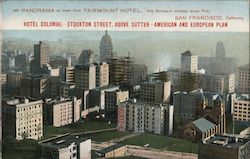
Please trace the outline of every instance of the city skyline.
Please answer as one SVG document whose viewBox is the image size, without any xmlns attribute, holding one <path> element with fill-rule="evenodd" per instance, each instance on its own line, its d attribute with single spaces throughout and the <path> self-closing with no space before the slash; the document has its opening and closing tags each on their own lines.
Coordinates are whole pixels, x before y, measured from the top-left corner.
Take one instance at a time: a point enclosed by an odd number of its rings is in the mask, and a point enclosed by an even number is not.
<svg viewBox="0 0 250 159">
<path fill-rule="evenodd" d="M 238 65 L 244 65 L 249 63 L 249 40 L 248 33 L 224 33 L 192 32 L 128 32 L 108 31 L 108 34 L 111 36 L 113 45 L 113 52 L 120 56 L 127 56 L 129 51 L 131 56 L 135 57 L 135 60 L 141 63 L 145 63 L 152 66 L 151 71 L 165 70 L 170 67 L 179 67 L 180 63 L 179 58 L 180 54 L 188 50 L 200 56 L 215 56 L 215 50 L 217 42 L 222 41 L 225 47 L 226 57 L 237 57 Z M 41 40 L 55 42 L 63 41 L 64 44 L 71 43 L 72 46 L 56 50 L 59 53 L 53 53 L 59 55 L 65 53 L 69 50 L 79 56 L 82 50 L 90 49 L 93 50 L 94 54 L 99 56 L 100 51 L 99 48 L 100 39 L 105 33 L 105 31 L 30 31 L 3 31 L 3 39 L 15 39 L 22 38 L 30 40 L 34 43 L 36 43 Z M 154 53 L 153 60 L 151 56 Z M 74 46 L 78 49 L 73 49 Z"/>
</svg>

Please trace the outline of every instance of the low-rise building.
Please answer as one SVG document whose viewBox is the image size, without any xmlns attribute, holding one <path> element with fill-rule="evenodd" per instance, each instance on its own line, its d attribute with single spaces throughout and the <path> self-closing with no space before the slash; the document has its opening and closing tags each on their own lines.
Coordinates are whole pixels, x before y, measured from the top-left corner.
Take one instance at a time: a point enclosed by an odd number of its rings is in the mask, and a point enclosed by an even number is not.
<svg viewBox="0 0 250 159">
<path fill-rule="evenodd" d="M 43 101 L 41 100 L 34 100 L 22 97 L 4 97 L 2 101 L 3 117 L 3 135 L 9 135 L 14 137 L 18 140 L 26 139 L 26 138 L 30 139 L 34 139 L 37 140 L 42 138 L 43 134 Z"/>
<path fill-rule="evenodd" d="M 41 159 L 91 159 L 91 139 L 86 138 L 72 135 L 65 135 L 67 136 L 63 136 L 46 140 L 39 143 L 39 144 L 41 148 Z"/>
<path fill-rule="evenodd" d="M 110 146 L 106 148 L 100 150 L 95 153 L 100 157 L 109 158 L 122 157 L 127 155 L 127 149 L 125 145 L 117 144 Z"/>
<path fill-rule="evenodd" d="M 205 118 L 200 118 L 187 124 L 183 127 L 183 133 L 181 135 L 182 138 L 195 142 L 194 141 L 202 140 L 202 141 L 210 137 L 215 134 L 218 130 L 218 126 L 213 123 Z"/>
<path fill-rule="evenodd" d="M 200 159 L 249 159 L 250 157 L 250 143 L 249 139 L 245 139 L 237 136 L 238 135 L 229 136 L 231 135 L 214 135 L 199 144 L 199 148 L 198 157 Z"/>
</svg>

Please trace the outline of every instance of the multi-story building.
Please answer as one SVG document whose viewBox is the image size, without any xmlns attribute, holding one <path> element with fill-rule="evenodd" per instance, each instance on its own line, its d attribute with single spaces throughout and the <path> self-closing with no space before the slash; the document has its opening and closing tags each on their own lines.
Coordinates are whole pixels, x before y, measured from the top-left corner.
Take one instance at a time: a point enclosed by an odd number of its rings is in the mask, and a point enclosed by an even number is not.
<svg viewBox="0 0 250 159">
<path fill-rule="evenodd" d="M 39 44 L 35 44 L 34 47 L 34 58 L 32 62 L 31 63 L 30 70 L 31 68 L 31 73 L 35 73 L 35 74 L 39 73 L 38 74 L 43 72 L 43 68 L 48 65 L 50 61 L 49 56 L 49 48 L 48 44 L 44 43 L 46 42 L 39 41 Z"/>
<path fill-rule="evenodd" d="M 246 122 L 250 122 L 250 100 L 249 95 L 242 95 L 239 97 L 234 99 L 233 108 L 233 120 L 237 121 Z"/>
<path fill-rule="evenodd" d="M 48 79 L 45 84 L 45 92 L 44 97 L 47 98 L 55 98 L 59 96 L 59 88 L 62 83 L 60 82 L 60 78 L 55 76 L 56 77 L 50 76 L 49 75 Z"/>
<path fill-rule="evenodd" d="M 203 117 L 208 115 L 213 116 L 214 120 L 218 121 L 220 115 L 223 119 L 225 116 L 226 109 L 227 107 L 225 106 L 232 107 L 232 103 L 230 99 L 229 101 L 229 96 L 224 94 L 220 94 L 213 92 L 203 92 L 203 91 L 199 89 L 200 90 L 195 90 L 191 92 L 187 93 L 188 92 L 175 92 L 173 96 L 173 102 L 175 109 L 174 111 L 175 115 L 175 122 L 177 122 L 179 126 L 180 125 L 184 125 L 188 123 L 198 119 L 198 118 Z M 218 100 L 222 100 L 221 104 L 223 105 L 222 110 L 218 109 L 218 110 L 214 108 L 219 108 L 221 107 L 216 105 L 220 104 L 216 101 Z M 203 108 L 205 109 L 200 109 Z"/>
<path fill-rule="evenodd" d="M 6 83 L 7 81 L 6 85 L 8 89 L 19 89 L 20 87 L 20 82 L 23 75 L 21 74 L 23 73 L 8 73 L 7 75 L 7 79 Z"/>
<path fill-rule="evenodd" d="M 7 74 L 1 74 L 1 87 L 2 89 L 6 87 L 7 78 Z"/>
<path fill-rule="evenodd" d="M 109 63 L 109 74 L 110 80 L 109 80 L 111 84 L 117 85 L 124 84 L 128 84 L 129 82 L 129 78 L 133 77 L 132 70 L 133 67 L 132 67 L 134 63 L 134 59 L 130 57 L 113 57 L 115 58 L 110 58 L 108 59 Z"/>
<path fill-rule="evenodd" d="M 46 85 L 48 78 L 49 77 L 41 76 L 26 76 L 28 77 L 23 77 L 21 80 L 20 87 L 21 91 L 21 95 L 23 96 L 35 98 L 41 98 L 45 96 L 46 94 Z"/>
<path fill-rule="evenodd" d="M 120 91 L 119 86 L 112 86 L 108 85 L 110 86 L 98 87 L 94 88 L 96 89 L 89 90 L 88 99 L 87 101 L 90 103 L 86 103 L 90 106 L 88 107 L 92 107 L 99 106 L 103 111 L 105 108 L 105 93 L 107 92 Z"/>
<path fill-rule="evenodd" d="M 78 99 L 74 97 L 72 99 L 68 98 L 67 99 L 63 98 L 51 100 L 47 100 L 44 104 L 43 110 L 44 114 L 44 123 L 48 125 L 52 125 L 53 126 L 58 127 L 70 124 L 75 122 L 79 120 L 80 119 L 81 107 L 82 102 L 81 99 Z"/>
<path fill-rule="evenodd" d="M 28 60 L 27 56 L 25 55 L 27 54 L 19 54 L 21 55 L 16 55 L 15 58 L 15 70 L 18 71 L 25 73 L 27 72 Z"/>
<path fill-rule="evenodd" d="M 41 148 L 41 159 L 91 159 L 91 139 L 90 139 L 83 137 L 71 135 L 68 134 L 68 135 L 49 139 L 41 142 L 39 144 Z"/>
<path fill-rule="evenodd" d="M 164 104 L 148 103 L 149 102 L 136 101 L 135 99 L 132 101 L 130 101 L 119 104 L 118 111 L 118 129 L 119 131 L 123 131 L 127 130 L 137 132 L 146 132 L 144 131 L 152 132 L 155 134 L 166 134 L 171 135 L 173 132 L 173 105 Z"/>
<path fill-rule="evenodd" d="M 121 121 L 120 119 L 120 115 L 118 114 L 118 128 L 120 125 L 124 125 L 126 130 L 143 133 L 144 131 L 145 133 L 145 108 L 143 104 L 136 104 L 137 101 L 133 102 L 135 103 L 121 103 L 121 105 L 125 111 L 123 112 L 126 112 L 125 119 L 125 121 Z M 119 122 L 122 122 L 122 124 L 120 123 Z M 119 127 L 118 129 L 120 129 Z M 119 106 L 120 108 L 120 105 Z"/>
<path fill-rule="evenodd" d="M 75 89 L 75 84 L 71 82 L 63 82 L 61 81 L 58 88 L 59 89 L 58 94 L 59 92 L 58 96 L 65 97 L 65 98 L 71 96 L 75 94 L 73 94 Z"/>
<path fill-rule="evenodd" d="M 236 135 L 231 136 L 229 135 L 214 135 L 207 139 L 201 143 L 199 143 L 198 154 L 198 159 L 249 159 L 250 157 L 250 143 L 249 139 L 241 138 L 240 136 Z"/>
<path fill-rule="evenodd" d="M 8 56 L 6 54 L 2 53 L 1 56 L 1 73 L 7 73 L 10 69 L 10 60 Z"/>
<path fill-rule="evenodd" d="M 222 93 L 233 93 L 235 90 L 235 76 L 233 72 L 232 74 L 224 75 L 214 75 L 204 74 L 200 76 L 200 80 L 199 82 L 200 88 L 201 88 L 206 91 L 216 91 Z"/>
<path fill-rule="evenodd" d="M 248 64 L 249 65 L 242 66 L 237 68 L 236 75 L 236 89 L 237 93 L 244 94 L 244 93 L 246 94 L 250 92 L 250 65 Z"/>
<path fill-rule="evenodd" d="M 44 43 L 46 42 L 39 41 L 39 44 L 35 44 L 34 47 L 34 56 L 35 62 L 36 60 L 41 68 L 44 64 L 45 65 L 49 64 L 50 60 L 49 55 L 49 48 L 48 44 Z"/>
<path fill-rule="evenodd" d="M 117 118 L 117 108 L 119 104 L 119 103 L 127 101 L 129 98 L 129 91 L 123 91 L 119 90 L 111 91 L 106 90 L 105 93 L 105 113 L 108 118 Z"/>
<path fill-rule="evenodd" d="M 133 64 L 131 68 L 130 74 L 128 78 L 129 85 L 130 84 L 139 84 L 141 82 L 145 81 L 147 76 L 147 66 L 145 65 L 137 64 Z"/>
<path fill-rule="evenodd" d="M 198 55 L 194 54 L 193 54 L 189 51 L 187 51 L 181 54 L 181 70 L 182 72 L 197 73 L 198 71 Z"/>
<path fill-rule="evenodd" d="M 103 62 L 108 62 L 108 59 L 113 57 L 113 50 L 112 39 L 108 34 L 108 33 L 106 29 L 105 34 L 102 38 L 100 42 L 100 60 L 101 64 Z"/>
<path fill-rule="evenodd" d="M 171 82 L 171 84 L 173 87 L 173 89 L 177 91 L 179 89 L 180 81 L 180 77 L 181 73 L 180 69 L 176 68 L 172 68 L 168 69 L 166 73 L 167 73 L 168 78 Z"/>
<path fill-rule="evenodd" d="M 192 120 L 183 126 L 179 126 L 178 130 L 179 134 L 180 137 L 193 141 L 204 140 L 212 135 L 216 133 L 223 134 L 226 132 L 226 128 L 225 105 L 220 95 L 217 96 L 215 100 L 213 100 L 214 105 L 212 105 L 212 106 L 208 104 L 208 100 L 206 98 L 202 93 L 200 97 L 198 100 L 197 111 L 191 110 L 194 114 L 195 112 L 198 119 L 194 121 L 192 121 Z"/>
<path fill-rule="evenodd" d="M 155 80 L 151 81 L 148 81 L 141 83 L 140 90 L 140 100 L 149 102 L 153 102 L 162 103 L 168 102 L 170 101 L 170 97 L 171 89 L 170 91 L 171 86 L 171 82 L 170 81 L 164 82 L 160 80 Z"/>
<path fill-rule="evenodd" d="M 182 72 L 180 74 L 179 81 L 180 79 L 179 83 L 180 81 L 179 85 L 179 89 L 177 90 L 189 92 L 199 88 L 199 75 L 198 73 Z"/>
<path fill-rule="evenodd" d="M 2 104 L 3 114 L 3 135 L 9 135 L 14 137 L 18 140 L 26 139 L 26 138 L 30 139 L 34 139 L 37 140 L 42 138 L 43 134 L 43 101 L 41 100 L 31 100 L 26 98 L 18 97 L 11 98 L 5 97 L 7 98 L 3 98 Z"/>
<path fill-rule="evenodd" d="M 59 70 L 60 71 L 59 74 L 61 81 L 70 82 L 74 82 L 74 66 L 69 66 L 67 67 L 60 67 Z"/>
<path fill-rule="evenodd" d="M 82 65 L 89 65 L 94 63 L 94 57 L 93 50 L 83 50 L 79 57 L 79 64 Z"/>
<path fill-rule="evenodd" d="M 104 61 L 103 63 L 94 65 L 96 66 L 96 87 L 101 87 L 109 85 L 109 64 L 105 63 Z"/>
<path fill-rule="evenodd" d="M 92 89 L 96 87 L 96 69 L 95 65 L 76 65 L 74 71 L 74 81 L 76 85 L 76 89 L 83 90 L 88 90 Z"/>
<path fill-rule="evenodd" d="M 50 58 L 50 62 L 49 63 L 52 68 L 65 67 L 71 66 L 70 65 L 70 63 L 69 59 L 65 58 L 61 56 L 53 56 Z"/>
</svg>

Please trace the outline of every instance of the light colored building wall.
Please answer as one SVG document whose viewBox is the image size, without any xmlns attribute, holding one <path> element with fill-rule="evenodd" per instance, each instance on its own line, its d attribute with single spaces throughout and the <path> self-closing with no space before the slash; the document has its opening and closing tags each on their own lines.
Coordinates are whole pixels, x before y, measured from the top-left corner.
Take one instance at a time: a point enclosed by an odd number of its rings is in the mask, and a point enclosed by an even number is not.
<svg viewBox="0 0 250 159">
<path fill-rule="evenodd" d="M 164 82 L 163 87 L 163 101 L 161 102 L 165 102 L 163 103 L 168 102 L 170 101 L 171 87 L 171 83 L 169 80 L 168 82 Z"/>
<path fill-rule="evenodd" d="M 1 85 L 5 85 L 7 80 L 7 74 L 1 74 Z"/>
<path fill-rule="evenodd" d="M 75 122 L 79 120 L 81 116 L 81 112 L 82 100 L 80 99 L 74 98 L 73 101 L 74 101 L 73 104 L 74 105 L 73 110 L 74 115 L 73 116 L 73 122 Z"/>
<path fill-rule="evenodd" d="M 74 68 L 73 66 L 69 66 L 67 67 L 60 67 L 59 70 L 59 75 L 61 80 L 65 82 L 74 82 Z"/>
<path fill-rule="evenodd" d="M 100 64 L 99 67 L 99 73 L 98 71 L 99 75 L 98 82 L 99 82 L 98 87 L 101 87 L 109 85 L 109 64 L 108 64 L 104 62 L 105 63 Z"/>
<path fill-rule="evenodd" d="M 240 97 L 236 99 L 234 99 L 233 118 L 234 120 L 239 121 L 249 122 L 250 120 L 250 99 L 248 98 L 249 99 L 244 99 Z"/>
<path fill-rule="evenodd" d="M 80 159 L 91 159 L 91 139 L 89 139 L 85 141 L 80 143 Z"/>
<path fill-rule="evenodd" d="M 248 65 L 244 65 L 246 66 L 238 67 L 236 73 L 237 81 L 236 90 L 237 88 L 237 93 L 241 93 L 239 94 L 245 93 L 249 93 L 250 91 L 250 66 Z"/>
<path fill-rule="evenodd" d="M 138 102 L 135 100 L 127 102 L 126 102 L 119 104 L 118 109 L 118 130 L 121 131 L 125 131 L 125 129 L 136 132 L 142 132 L 146 131 L 151 132 L 155 134 L 167 134 L 171 135 L 173 131 L 173 105 L 161 104 Z"/>
<path fill-rule="evenodd" d="M 172 104 L 170 107 L 169 105 L 168 114 L 168 121 L 169 119 L 168 124 L 168 134 L 171 135 L 173 134 L 174 122 L 174 107 Z"/>
<path fill-rule="evenodd" d="M 56 137 L 47 140 L 43 142 L 40 142 L 41 150 L 41 159 L 46 159 L 50 158 L 57 159 L 91 159 L 91 139 L 85 139 L 81 137 L 77 136 L 73 136 L 65 135 L 65 136 L 54 138 Z"/>
<path fill-rule="evenodd" d="M 63 101 L 65 102 L 61 102 L 53 104 L 53 126 L 58 127 L 70 124 L 73 122 L 73 103 L 70 101 Z"/>
<path fill-rule="evenodd" d="M 126 151 L 127 151 L 125 146 L 124 146 L 122 147 L 121 147 L 112 151 L 105 154 L 105 158 L 109 158 L 122 157 L 126 155 Z"/>
<path fill-rule="evenodd" d="M 3 106 L 3 116 L 4 116 L 3 120 L 4 124 L 4 128 L 7 134 L 13 134 L 14 136 L 17 140 L 21 140 L 25 138 L 33 139 L 37 140 L 42 138 L 43 134 L 43 104 L 42 106 L 43 101 L 42 100 L 34 101 L 29 101 L 29 99 L 21 99 L 15 98 L 17 99 L 7 100 L 7 101 Z M 10 117 L 14 119 L 9 119 Z M 10 132 L 10 131 L 14 131 L 15 132 Z"/>
<path fill-rule="evenodd" d="M 147 107 L 146 105 L 145 112 L 145 130 L 147 131 L 154 132 L 156 134 L 161 134 L 163 130 L 163 125 L 162 127 L 163 121 L 163 113 L 162 109 L 164 108 L 160 107 L 153 107 L 148 105 Z"/>
<path fill-rule="evenodd" d="M 59 99 L 55 99 L 51 101 L 48 101 L 45 103 L 44 110 L 46 117 L 46 123 L 52 125 L 56 127 L 58 127 L 70 124 L 79 120 L 81 111 L 80 108 L 82 103 L 81 99 L 77 99 L 76 97 L 73 97 L 73 99 L 66 99 L 62 98 L 58 100 Z"/>
<path fill-rule="evenodd" d="M 127 124 L 126 122 L 127 128 L 128 130 L 136 132 L 144 132 L 144 106 L 142 105 L 134 104 L 130 104 L 127 108 Z"/>
<path fill-rule="evenodd" d="M 190 51 L 188 51 L 186 52 L 181 55 L 181 71 L 184 72 L 197 73 L 198 69 L 198 55 L 193 54 L 192 55 Z"/>
</svg>

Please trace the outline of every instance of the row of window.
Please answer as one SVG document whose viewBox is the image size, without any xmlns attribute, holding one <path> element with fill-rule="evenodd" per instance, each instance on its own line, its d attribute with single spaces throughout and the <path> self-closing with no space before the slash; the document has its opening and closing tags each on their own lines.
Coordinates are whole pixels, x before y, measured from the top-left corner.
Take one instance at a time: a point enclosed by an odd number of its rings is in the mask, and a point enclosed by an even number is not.
<svg viewBox="0 0 250 159">
<path fill-rule="evenodd" d="M 35 109 L 37 108 L 37 106 L 31 106 L 27 108 L 18 108 L 17 110 L 18 112 L 30 110 Z M 41 108 L 41 105 L 39 105 L 38 104 L 38 108 Z"/>
<path fill-rule="evenodd" d="M 250 102 L 249 104 L 243 103 L 245 104 L 241 103 L 234 103 L 235 106 L 239 105 L 243 106 L 242 105 L 246 106 L 250 106 Z"/>
</svg>

